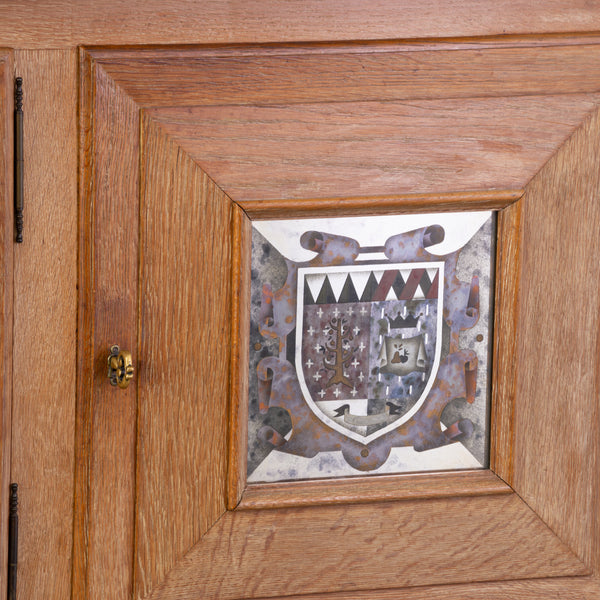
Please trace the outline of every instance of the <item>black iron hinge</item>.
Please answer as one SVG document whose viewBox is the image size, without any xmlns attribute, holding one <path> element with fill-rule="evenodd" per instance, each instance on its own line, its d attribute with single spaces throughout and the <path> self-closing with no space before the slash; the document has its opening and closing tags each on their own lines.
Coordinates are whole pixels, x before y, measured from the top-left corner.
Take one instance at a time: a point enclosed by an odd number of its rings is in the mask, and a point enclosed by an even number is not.
<svg viewBox="0 0 600 600">
<path fill-rule="evenodd" d="M 16 600 L 18 551 L 18 485 L 13 482 L 10 486 L 9 517 L 9 522 L 8 561 L 8 571 L 7 600 Z"/>
<path fill-rule="evenodd" d="M 15 141 L 14 182 L 15 217 L 16 227 L 16 243 L 23 243 L 23 208 L 24 200 L 23 177 L 24 162 L 23 151 L 23 90 L 22 85 L 23 81 L 21 77 L 17 77 L 15 81 L 15 110 L 14 137 Z"/>
</svg>

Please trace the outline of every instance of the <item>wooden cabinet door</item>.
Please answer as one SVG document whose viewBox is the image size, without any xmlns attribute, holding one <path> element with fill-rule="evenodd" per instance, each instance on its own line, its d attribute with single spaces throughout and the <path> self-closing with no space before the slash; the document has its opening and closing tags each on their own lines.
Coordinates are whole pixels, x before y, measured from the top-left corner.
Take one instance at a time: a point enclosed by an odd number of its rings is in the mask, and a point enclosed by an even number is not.
<svg viewBox="0 0 600 600">
<path fill-rule="evenodd" d="M 468 43 L 253 46 L 146 49 L 83 49 L 81 55 L 79 380 L 74 565 L 74 598 L 226 599 L 288 597 L 335 598 L 503 598 L 594 597 L 598 592 L 598 446 L 596 352 L 600 299 L 588 289 L 598 284 L 598 178 L 600 46 L 565 37 Z M 498 210 L 498 240 L 490 470 L 247 486 L 245 479 L 249 273 L 249 228 L 253 219 L 467 210 Z M 113 344 L 132 351 L 136 377 L 126 390 L 109 386 L 106 360 Z"/>
</svg>

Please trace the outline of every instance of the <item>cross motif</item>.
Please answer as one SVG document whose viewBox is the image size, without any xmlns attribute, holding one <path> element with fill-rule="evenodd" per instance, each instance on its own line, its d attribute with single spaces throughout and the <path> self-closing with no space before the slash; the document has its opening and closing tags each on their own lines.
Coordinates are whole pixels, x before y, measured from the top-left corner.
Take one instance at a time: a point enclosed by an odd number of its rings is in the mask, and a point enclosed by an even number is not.
<svg viewBox="0 0 600 600">
<path fill-rule="evenodd" d="M 334 391 L 335 392 L 333 392 L 337 399 L 341 394 L 340 389 L 336 387 Z"/>
<path fill-rule="evenodd" d="M 314 364 L 312 360 L 309 358 L 305 363 L 307 367 L 308 368 L 310 369 L 313 365 Z"/>
</svg>

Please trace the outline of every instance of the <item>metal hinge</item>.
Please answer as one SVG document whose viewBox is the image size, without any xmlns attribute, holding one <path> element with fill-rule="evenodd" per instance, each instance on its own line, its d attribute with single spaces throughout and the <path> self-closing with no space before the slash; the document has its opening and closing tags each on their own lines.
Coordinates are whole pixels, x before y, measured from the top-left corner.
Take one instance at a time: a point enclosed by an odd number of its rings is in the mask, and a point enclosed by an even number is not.
<svg viewBox="0 0 600 600">
<path fill-rule="evenodd" d="M 15 191 L 14 195 L 15 205 L 16 243 L 23 243 L 23 210 L 24 200 L 23 177 L 24 160 L 23 153 L 23 92 L 22 85 L 23 81 L 21 77 L 17 77 L 15 81 L 15 121 L 14 125 L 15 129 L 15 146 L 14 181 Z"/>
<path fill-rule="evenodd" d="M 7 600 L 16 600 L 18 551 L 18 486 L 15 482 L 10 485 L 9 516 L 9 529 L 8 551 Z"/>
</svg>

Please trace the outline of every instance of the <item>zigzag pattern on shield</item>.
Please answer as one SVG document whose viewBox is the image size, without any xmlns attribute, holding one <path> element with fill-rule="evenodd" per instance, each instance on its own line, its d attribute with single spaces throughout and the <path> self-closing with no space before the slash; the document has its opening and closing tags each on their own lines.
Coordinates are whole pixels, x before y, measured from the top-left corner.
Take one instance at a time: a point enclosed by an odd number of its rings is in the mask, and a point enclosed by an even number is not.
<svg viewBox="0 0 600 600">
<path fill-rule="evenodd" d="M 439 273 L 438 269 L 415 268 L 411 269 L 369 270 L 348 273 L 316 274 L 308 275 L 305 279 L 304 304 L 327 304 L 357 302 L 369 302 L 387 300 L 404 300 L 429 298 L 433 299 L 437 298 Z"/>
</svg>

